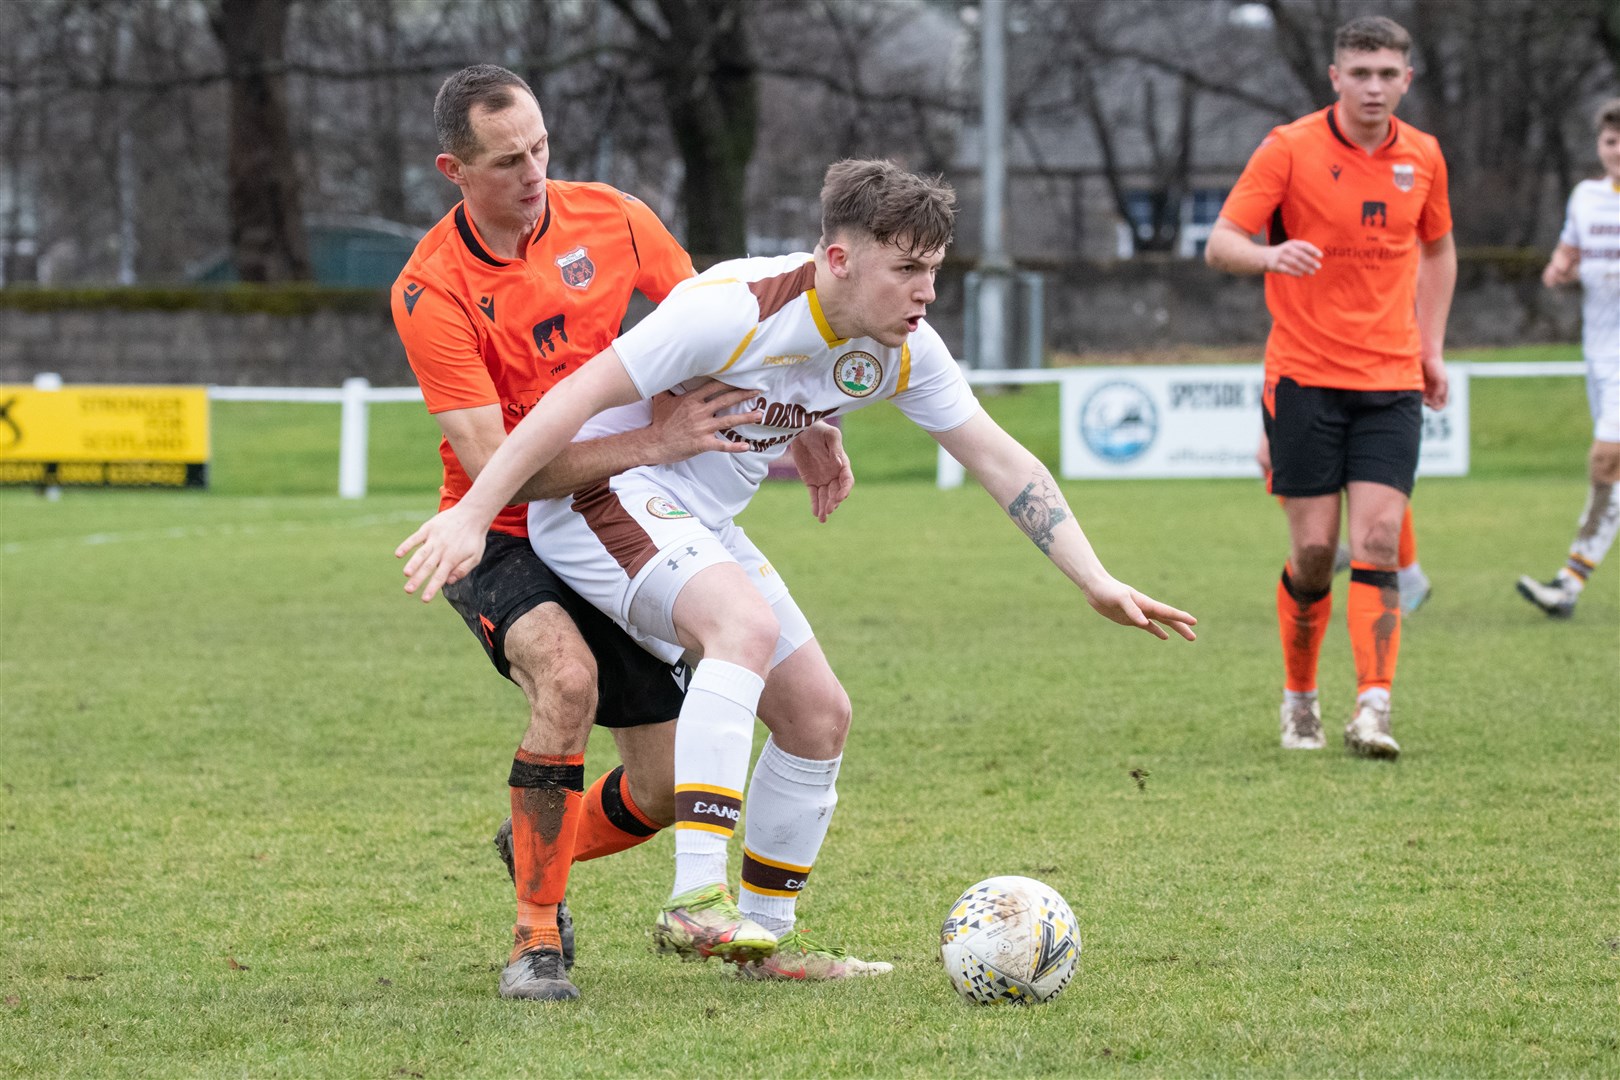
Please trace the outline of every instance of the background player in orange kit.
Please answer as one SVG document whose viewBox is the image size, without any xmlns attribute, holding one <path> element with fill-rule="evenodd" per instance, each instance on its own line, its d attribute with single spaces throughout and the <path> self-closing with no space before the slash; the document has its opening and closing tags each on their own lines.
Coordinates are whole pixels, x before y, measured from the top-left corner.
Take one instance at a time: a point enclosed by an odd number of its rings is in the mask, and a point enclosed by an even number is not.
<svg viewBox="0 0 1620 1080">
<path fill-rule="evenodd" d="M 1448 395 L 1442 344 L 1457 272 L 1445 164 L 1436 140 L 1393 116 L 1412 79 L 1409 35 L 1389 18 L 1356 18 L 1338 29 L 1329 75 L 1339 99 L 1332 106 L 1272 131 L 1253 156 L 1226 202 L 1206 247 L 1208 264 L 1230 273 L 1266 275 L 1267 304 L 1274 321 L 1266 349 L 1265 420 L 1273 469 L 1272 492 L 1284 498 L 1292 548 L 1276 595 L 1286 674 L 1281 716 L 1282 746 L 1314 750 L 1324 745 L 1317 691 L 1317 663 L 1331 608 L 1331 584 L 1343 502 L 1347 504 L 1352 562 L 1347 614 L 1357 674 L 1357 701 L 1344 735 L 1349 750 L 1391 759 L 1400 753 L 1390 724 L 1390 693 L 1399 650 L 1401 613 L 1397 584 L 1401 524 L 1416 471 L 1423 403 L 1442 408 Z"/>
<path fill-rule="evenodd" d="M 428 407 L 443 431 L 441 509 L 455 505 L 515 425 L 547 392 L 616 338 L 635 290 L 656 301 L 695 272 L 686 253 L 645 204 L 606 185 L 548 180 L 549 133 L 528 84 L 504 68 L 480 64 L 452 75 L 439 90 L 433 113 L 442 151 L 435 163 L 464 199 L 423 237 L 392 290 L 394 320 Z M 569 977 L 559 914 L 572 862 L 637 845 L 673 819 L 673 720 L 681 707 L 683 675 L 644 651 L 552 574 L 529 546 L 525 507 L 517 501 L 494 517 L 483 564 L 446 594 L 500 672 L 522 688 L 529 702 L 529 722 L 510 771 L 511 857 L 518 900 L 513 949 L 499 982 L 502 996 L 549 1000 L 579 996 Z M 746 445 L 715 436 L 738 418 L 715 416 L 749 396 L 717 385 L 682 398 L 661 398 L 651 426 L 580 444 L 521 487 L 515 499 L 560 496 L 636 465 L 668 463 L 701 453 L 745 451 Z M 820 424 L 794 458 L 820 507 L 835 506 L 852 484 L 836 430 Z M 583 791 L 583 754 L 593 721 L 612 728 L 623 764 Z"/>
</svg>

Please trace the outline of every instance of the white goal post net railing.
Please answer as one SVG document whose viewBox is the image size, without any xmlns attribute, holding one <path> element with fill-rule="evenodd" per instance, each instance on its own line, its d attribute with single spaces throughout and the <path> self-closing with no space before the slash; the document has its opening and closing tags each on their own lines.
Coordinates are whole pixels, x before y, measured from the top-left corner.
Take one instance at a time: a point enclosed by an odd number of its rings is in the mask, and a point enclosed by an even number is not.
<svg viewBox="0 0 1620 1080">
<path fill-rule="evenodd" d="M 420 402 L 423 398 L 419 387 L 373 387 L 367 379 L 354 377 L 335 388 L 293 388 L 209 386 L 209 401 L 338 404 L 341 408 L 338 495 L 344 498 L 361 498 L 367 493 L 367 459 L 369 440 L 369 407 L 374 404 Z M 1451 366 L 1464 369 L 1470 379 L 1579 376 L 1585 374 L 1585 365 L 1579 361 L 1457 363 Z M 976 386 L 1002 386 L 1059 383 L 1085 368 L 990 370 L 963 369 L 970 383 Z M 954 487 L 962 482 L 961 467 L 940 450 L 936 481 L 940 487 Z"/>
</svg>

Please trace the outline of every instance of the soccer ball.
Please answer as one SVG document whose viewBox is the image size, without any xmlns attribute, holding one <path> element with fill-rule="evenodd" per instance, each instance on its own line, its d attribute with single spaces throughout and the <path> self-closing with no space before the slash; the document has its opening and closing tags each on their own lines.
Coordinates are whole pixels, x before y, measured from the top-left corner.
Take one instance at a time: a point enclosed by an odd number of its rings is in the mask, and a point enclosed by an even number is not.
<svg viewBox="0 0 1620 1080">
<path fill-rule="evenodd" d="M 1003 1002 L 1024 1005 L 1049 1001 L 1061 993 L 1074 974 L 1081 950 L 1081 936 L 1069 905 L 1054 889 L 1036 880 L 1018 876 L 998 876 L 981 881 L 964 892 L 953 905 L 941 929 L 940 955 L 953 985 L 964 1000 L 980 1004 Z"/>
</svg>

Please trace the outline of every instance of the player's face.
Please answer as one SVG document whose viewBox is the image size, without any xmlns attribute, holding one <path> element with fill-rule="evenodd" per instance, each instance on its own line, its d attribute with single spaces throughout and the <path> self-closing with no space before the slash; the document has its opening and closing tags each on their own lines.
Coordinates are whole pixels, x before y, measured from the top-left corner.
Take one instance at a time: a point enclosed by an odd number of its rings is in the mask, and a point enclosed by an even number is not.
<svg viewBox="0 0 1620 1080">
<path fill-rule="evenodd" d="M 1606 126 L 1600 130 L 1597 142 L 1598 155 L 1608 177 L 1616 183 L 1620 183 L 1620 129 Z"/>
<path fill-rule="evenodd" d="M 462 192 L 476 221 L 490 229 L 529 231 L 537 224 L 545 210 L 545 183 L 549 154 L 548 133 L 536 101 L 526 93 L 513 91 L 514 103 L 499 111 L 475 110 L 471 118 L 480 149 L 473 159 L 462 164 Z"/>
<path fill-rule="evenodd" d="M 1341 51 L 1329 71 L 1333 87 L 1339 98 L 1340 115 L 1349 123 L 1364 131 L 1380 130 L 1387 125 L 1399 102 L 1411 83 L 1412 71 L 1405 56 L 1394 48 L 1366 52 Z"/>
<path fill-rule="evenodd" d="M 911 252 L 905 243 L 880 243 L 869 237 L 852 244 L 849 283 L 856 298 L 858 327 L 853 336 L 868 336 L 886 346 L 898 347 L 909 334 L 916 331 L 928 305 L 935 299 L 935 278 L 945 255 L 944 248 L 928 253 Z"/>
</svg>

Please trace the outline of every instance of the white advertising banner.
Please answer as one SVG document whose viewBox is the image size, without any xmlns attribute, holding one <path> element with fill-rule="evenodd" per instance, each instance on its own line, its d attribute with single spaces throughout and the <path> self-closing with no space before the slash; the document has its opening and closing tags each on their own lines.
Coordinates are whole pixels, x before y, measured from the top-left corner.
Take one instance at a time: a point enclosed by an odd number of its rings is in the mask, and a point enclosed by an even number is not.
<svg viewBox="0 0 1620 1080">
<path fill-rule="evenodd" d="M 1253 457 L 1261 435 L 1262 368 L 1258 365 L 1100 366 L 1063 371 L 1061 388 L 1062 474 L 1065 479 L 1138 478 L 1255 477 L 1260 473 Z M 1464 476 L 1469 468 L 1469 397 L 1466 365 L 1450 366 L 1450 401 L 1440 413 L 1424 408 L 1424 432 L 1418 472 L 1423 476 Z"/>
</svg>

